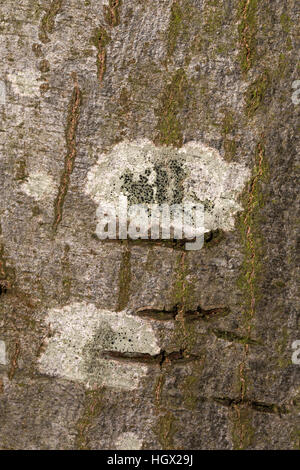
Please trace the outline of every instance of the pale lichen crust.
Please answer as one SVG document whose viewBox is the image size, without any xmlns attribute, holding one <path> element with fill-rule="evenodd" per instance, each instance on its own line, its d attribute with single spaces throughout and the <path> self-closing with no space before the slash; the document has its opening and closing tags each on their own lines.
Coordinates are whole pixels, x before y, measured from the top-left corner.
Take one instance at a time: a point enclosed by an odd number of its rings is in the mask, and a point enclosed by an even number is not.
<svg viewBox="0 0 300 470">
<path fill-rule="evenodd" d="M 118 360 L 118 353 L 127 353 L 155 355 L 161 352 L 152 328 L 146 321 L 128 314 L 124 311 L 120 312 L 115 312 L 99 309 L 93 304 L 81 302 L 83 303 L 73 303 L 60 308 L 54 308 L 48 311 L 46 322 L 49 326 L 51 331 L 47 343 L 45 351 L 39 359 L 39 368 L 41 372 L 51 376 L 55 376 L 83 383 L 88 389 L 97 386 L 104 386 L 128 390 L 137 388 L 141 377 L 146 375 L 148 367 L 143 364 L 122 362 Z M 116 359 L 105 358 L 105 352 L 115 353 Z"/>
<path fill-rule="evenodd" d="M 134 141 L 125 140 L 113 147 L 110 152 L 100 154 L 98 161 L 88 173 L 85 191 L 96 203 L 117 202 L 120 194 L 127 196 L 129 204 L 179 204 L 184 202 L 203 203 L 205 212 L 205 232 L 218 229 L 229 231 L 234 229 L 234 220 L 236 213 L 242 210 L 238 200 L 246 182 L 250 177 L 251 172 L 245 165 L 238 163 L 225 161 L 216 149 L 207 146 L 199 142 L 189 142 L 179 149 L 171 147 L 156 146 L 146 138 Z"/>
</svg>

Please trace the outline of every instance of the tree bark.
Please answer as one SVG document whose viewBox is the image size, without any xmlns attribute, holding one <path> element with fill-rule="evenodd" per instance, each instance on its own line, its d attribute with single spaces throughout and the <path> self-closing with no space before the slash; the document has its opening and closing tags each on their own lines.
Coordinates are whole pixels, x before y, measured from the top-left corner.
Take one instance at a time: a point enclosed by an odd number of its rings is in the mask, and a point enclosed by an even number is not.
<svg viewBox="0 0 300 470">
<path fill-rule="evenodd" d="M 86 0 L 12 0 L 1 3 L 1 65 L 0 110 L 1 114 L 0 303 L 0 449 L 299 449 L 299 367 L 295 342 L 300 339 L 297 288 L 297 156 L 300 74 L 297 60 L 299 11 L 295 0 Z M 186 250 L 183 240 L 101 240 L 97 234 L 99 202 L 117 198 L 122 191 L 131 203 L 182 203 L 188 195 L 204 205 L 207 228 L 202 250 Z"/>
</svg>

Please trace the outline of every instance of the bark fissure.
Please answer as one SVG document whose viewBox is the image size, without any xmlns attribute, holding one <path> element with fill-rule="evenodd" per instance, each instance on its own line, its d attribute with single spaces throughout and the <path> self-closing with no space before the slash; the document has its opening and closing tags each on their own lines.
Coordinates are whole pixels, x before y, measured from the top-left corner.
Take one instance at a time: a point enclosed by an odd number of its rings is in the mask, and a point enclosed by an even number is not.
<svg viewBox="0 0 300 470">
<path fill-rule="evenodd" d="M 54 207 L 54 215 L 53 230 L 56 231 L 62 219 L 64 202 L 68 189 L 70 181 L 70 177 L 73 171 L 77 152 L 76 135 L 77 128 L 80 116 L 80 108 L 82 100 L 82 95 L 76 78 L 75 80 L 75 85 L 73 89 L 69 105 L 69 109 L 66 132 L 66 143 L 67 151 L 64 162 L 64 169 L 61 178 L 58 193 Z"/>
</svg>

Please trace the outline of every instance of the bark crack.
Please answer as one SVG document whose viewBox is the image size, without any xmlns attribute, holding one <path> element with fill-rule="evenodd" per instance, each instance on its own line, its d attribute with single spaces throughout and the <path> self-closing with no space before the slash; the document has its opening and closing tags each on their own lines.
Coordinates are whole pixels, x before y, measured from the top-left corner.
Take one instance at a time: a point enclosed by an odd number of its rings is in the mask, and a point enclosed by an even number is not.
<svg viewBox="0 0 300 470">
<path fill-rule="evenodd" d="M 82 96 L 81 91 L 78 85 L 76 77 L 75 78 L 75 85 L 72 92 L 69 107 L 69 112 L 67 120 L 66 137 L 67 152 L 65 157 L 64 168 L 61 178 L 58 193 L 54 207 L 54 216 L 53 229 L 55 233 L 62 219 L 64 200 L 68 190 L 71 175 L 73 171 L 77 152 L 76 137 L 76 133 L 80 115 L 80 108 L 82 100 Z"/>
</svg>

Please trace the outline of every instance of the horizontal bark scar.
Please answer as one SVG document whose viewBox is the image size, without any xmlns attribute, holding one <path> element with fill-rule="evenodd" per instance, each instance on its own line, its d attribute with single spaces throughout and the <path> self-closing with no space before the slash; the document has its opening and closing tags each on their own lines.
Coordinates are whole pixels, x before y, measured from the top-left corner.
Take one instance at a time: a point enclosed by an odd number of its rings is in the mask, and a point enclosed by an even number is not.
<svg viewBox="0 0 300 470">
<path fill-rule="evenodd" d="M 148 353 L 124 352 L 115 351 L 107 350 L 102 351 L 101 357 L 105 359 L 114 360 L 120 362 L 130 363 L 149 364 L 156 365 L 161 367 L 165 364 L 169 364 L 173 363 L 180 364 L 185 364 L 189 362 L 195 361 L 199 361 L 201 357 L 193 354 L 185 355 L 185 350 L 181 349 L 180 350 L 167 353 L 167 352 L 163 350 L 158 354 L 153 355 Z"/>
</svg>

